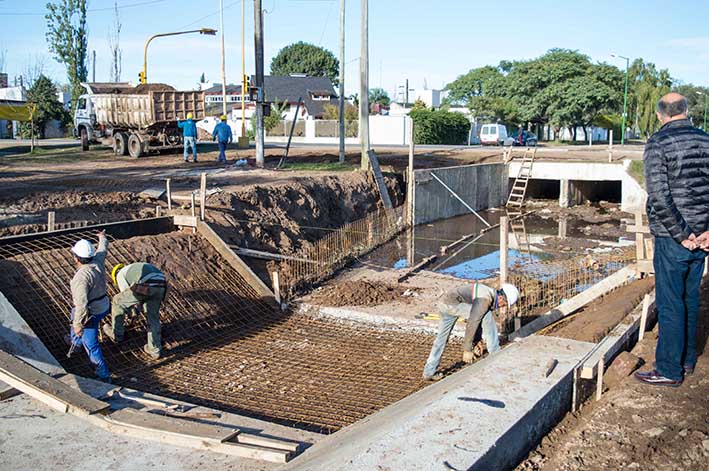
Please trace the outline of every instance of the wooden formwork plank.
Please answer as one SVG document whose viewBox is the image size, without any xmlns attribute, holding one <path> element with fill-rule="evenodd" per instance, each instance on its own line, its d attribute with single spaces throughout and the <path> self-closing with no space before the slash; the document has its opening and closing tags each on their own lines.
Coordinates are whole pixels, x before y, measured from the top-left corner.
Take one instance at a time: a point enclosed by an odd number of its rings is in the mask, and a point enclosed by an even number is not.
<svg viewBox="0 0 709 471">
<path fill-rule="evenodd" d="M 0 379 L 11 386 L 46 404 L 52 408 L 62 413 L 70 412 L 76 415 L 89 415 L 104 411 L 109 408 L 109 403 L 97 400 L 92 397 L 66 385 L 12 355 L 0 350 Z"/>
<path fill-rule="evenodd" d="M 197 220 L 196 216 L 184 215 L 174 215 L 173 218 L 174 224 L 177 226 L 193 227 L 197 227 Z"/>
<path fill-rule="evenodd" d="M 109 421 L 124 426 L 134 428 L 149 433 L 156 433 L 154 432 L 182 435 L 220 443 L 230 439 L 237 435 L 239 432 L 238 428 L 227 427 L 216 425 L 206 424 L 194 421 L 174 418 L 169 416 L 161 415 L 138 411 L 131 408 L 126 408 L 112 412 L 104 417 Z"/>
<path fill-rule="evenodd" d="M 381 198 L 384 208 L 389 209 L 393 208 L 393 206 L 387 190 L 386 186 L 379 164 L 375 151 L 370 149 L 367 153 L 368 153 L 370 163 L 380 194 Z"/>
</svg>

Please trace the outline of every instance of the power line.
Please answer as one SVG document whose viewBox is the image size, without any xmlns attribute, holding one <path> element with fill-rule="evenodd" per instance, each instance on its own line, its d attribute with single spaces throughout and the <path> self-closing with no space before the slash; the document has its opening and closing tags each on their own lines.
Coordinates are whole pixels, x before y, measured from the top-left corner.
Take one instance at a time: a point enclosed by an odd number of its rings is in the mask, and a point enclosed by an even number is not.
<svg viewBox="0 0 709 471">
<path fill-rule="evenodd" d="M 120 6 L 117 7 L 119 10 L 136 7 L 160 3 L 164 2 L 166 0 L 148 0 Z M 23 12 L 16 13 L 18 12 L 7 13 L 3 12 L 0 16 L 45 16 L 46 12 L 41 13 Z M 90 13 L 106 11 L 113 11 L 116 7 L 101 7 L 103 8 L 86 9 L 87 13 Z"/>
</svg>

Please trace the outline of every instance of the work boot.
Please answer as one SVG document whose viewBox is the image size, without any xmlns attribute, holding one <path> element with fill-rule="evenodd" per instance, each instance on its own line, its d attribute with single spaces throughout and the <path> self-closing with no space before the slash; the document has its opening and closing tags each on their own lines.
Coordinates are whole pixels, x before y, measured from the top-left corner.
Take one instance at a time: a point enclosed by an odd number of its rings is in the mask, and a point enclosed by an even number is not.
<svg viewBox="0 0 709 471">
<path fill-rule="evenodd" d="M 122 338 L 117 338 L 114 334 L 113 330 L 111 326 L 105 323 L 102 327 L 102 331 L 104 335 L 108 337 L 113 343 L 120 343 L 122 340 Z"/>
<path fill-rule="evenodd" d="M 678 387 L 682 385 L 683 380 L 674 380 L 666 377 L 662 375 L 656 370 L 652 370 L 647 372 L 635 372 L 634 375 L 635 379 L 643 383 L 651 385 L 660 386 Z"/>
<path fill-rule="evenodd" d="M 424 374 L 424 380 L 433 382 L 441 380 L 444 376 L 443 373 L 439 372 L 437 372 L 430 376 L 425 376 Z"/>
<path fill-rule="evenodd" d="M 160 351 L 155 351 L 149 348 L 149 347 L 146 343 L 143 348 L 143 351 L 154 360 L 156 360 L 160 358 Z"/>
</svg>

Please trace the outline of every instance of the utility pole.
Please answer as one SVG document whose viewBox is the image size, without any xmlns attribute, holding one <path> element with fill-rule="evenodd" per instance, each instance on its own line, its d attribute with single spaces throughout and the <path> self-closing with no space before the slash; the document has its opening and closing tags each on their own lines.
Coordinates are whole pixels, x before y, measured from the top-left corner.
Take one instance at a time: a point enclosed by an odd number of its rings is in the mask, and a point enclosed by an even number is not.
<svg viewBox="0 0 709 471">
<path fill-rule="evenodd" d="M 345 139 L 346 135 L 345 124 L 345 96 L 344 98 L 345 90 L 344 84 L 345 80 L 345 0 L 340 0 L 340 55 L 339 59 L 340 63 L 339 78 L 339 163 L 343 164 L 345 161 Z"/>
<path fill-rule="evenodd" d="M 262 0 L 254 0 L 254 25 L 255 53 L 255 83 L 254 85 L 257 89 L 257 94 L 255 114 L 256 124 L 256 134 L 255 138 L 256 144 L 256 167 L 264 167 L 264 119 L 263 106 L 264 92 L 263 88 L 264 84 L 264 59 L 263 36 L 263 21 Z"/>
<path fill-rule="evenodd" d="M 360 65 L 360 86 L 359 109 L 359 128 L 361 151 L 361 169 L 366 171 L 369 167 L 369 161 L 368 152 L 370 147 L 369 134 L 369 90 L 368 86 L 369 68 L 368 41 L 368 0 L 361 0 L 361 42 Z"/>
<path fill-rule="evenodd" d="M 92 82 L 96 83 L 96 52 L 97 51 L 93 50 L 92 68 Z"/>
<path fill-rule="evenodd" d="M 405 106 L 405 109 L 409 102 L 409 84 L 408 77 L 405 81 L 405 99 L 404 108 Z"/>
<path fill-rule="evenodd" d="M 220 16 L 221 43 L 221 65 L 222 87 L 223 109 L 223 115 L 227 114 L 226 82 L 225 69 L 225 41 L 224 36 L 223 11 L 223 0 L 219 0 Z"/>
<path fill-rule="evenodd" d="M 245 1 L 243 0 L 241 2 L 241 136 L 239 140 L 239 148 L 248 148 L 249 144 L 246 136 L 245 117 L 245 95 L 248 91 L 248 83 L 245 72 Z"/>
<path fill-rule="evenodd" d="M 629 60 L 629 58 L 615 53 L 610 56 L 626 60 L 625 81 L 624 102 L 623 107 L 622 126 L 621 141 L 621 145 L 624 145 L 626 130 L 627 107 L 628 89 Z"/>
</svg>

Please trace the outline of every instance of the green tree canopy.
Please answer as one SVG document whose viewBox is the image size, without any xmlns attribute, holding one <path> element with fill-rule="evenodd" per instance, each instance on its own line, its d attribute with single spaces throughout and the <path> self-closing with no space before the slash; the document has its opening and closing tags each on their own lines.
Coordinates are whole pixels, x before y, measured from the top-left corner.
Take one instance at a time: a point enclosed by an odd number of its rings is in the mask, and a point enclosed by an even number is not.
<svg viewBox="0 0 709 471">
<path fill-rule="evenodd" d="M 697 127 L 704 127 L 705 117 L 705 109 L 708 114 L 707 105 L 709 102 L 709 87 L 701 87 L 690 84 L 683 84 L 677 86 L 674 91 L 678 92 L 688 99 L 689 116 L 693 123 Z M 709 114 L 707 118 L 709 120 Z"/>
<path fill-rule="evenodd" d="M 88 76 L 87 61 L 88 32 L 86 22 L 87 0 L 58 0 L 54 3 L 47 3 L 47 13 L 45 17 L 47 24 L 46 37 L 49 49 L 53 53 L 56 60 L 66 66 L 68 78 L 72 88 L 72 104 L 76 105 L 76 101 L 83 91 L 81 83 L 86 81 Z"/>
<path fill-rule="evenodd" d="M 69 116 L 62 103 L 58 101 L 57 88 L 49 78 L 42 74 L 35 81 L 32 86 L 27 92 L 27 101 L 35 105 L 35 111 L 32 124 L 34 128 L 35 135 L 43 138 L 46 124 L 51 120 L 59 120 L 63 125 L 68 122 Z M 27 129 L 29 132 L 29 123 L 27 123 Z"/>
<path fill-rule="evenodd" d="M 370 105 L 376 103 L 384 106 L 388 106 L 391 102 L 390 98 L 385 90 L 381 88 L 374 88 L 369 90 L 369 101 Z"/>
<path fill-rule="evenodd" d="M 330 78 L 334 85 L 338 85 L 339 62 L 333 53 L 324 48 L 303 42 L 298 42 L 282 48 L 271 62 L 271 74 L 278 76 L 286 76 L 295 73 L 302 73 L 311 76 L 322 76 Z"/>
</svg>

